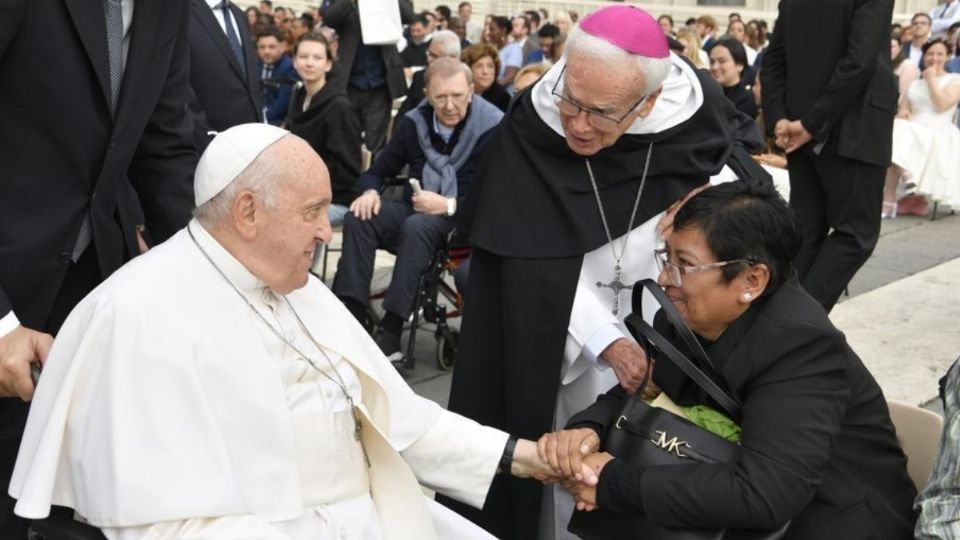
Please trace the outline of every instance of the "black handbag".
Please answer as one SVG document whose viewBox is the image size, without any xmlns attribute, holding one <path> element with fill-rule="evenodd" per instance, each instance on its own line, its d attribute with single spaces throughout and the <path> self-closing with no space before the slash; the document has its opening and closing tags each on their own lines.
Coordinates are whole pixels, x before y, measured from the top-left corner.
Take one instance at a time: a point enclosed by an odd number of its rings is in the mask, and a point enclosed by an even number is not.
<svg viewBox="0 0 960 540">
<path fill-rule="evenodd" d="M 641 398 L 649 380 L 649 369 L 640 389 L 627 400 L 616 421 L 607 429 L 600 449 L 641 468 L 666 465 L 688 465 L 700 463 L 728 463 L 737 460 L 740 446 L 707 431 L 686 419 L 663 409 L 649 406 Z M 740 422 L 741 406 L 738 400 L 723 390 L 715 381 L 720 380 L 711 361 L 672 303 L 654 280 L 648 279 L 635 283 L 633 291 L 633 313 L 624 320 L 632 334 L 648 351 L 655 350 L 658 361 L 671 361 L 712 398 L 732 420 Z M 789 523 L 774 531 L 761 530 L 710 529 L 690 527 L 671 527 L 653 524 L 643 515 L 609 513 L 601 508 L 590 512 L 574 511 L 568 526 L 569 531 L 586 540 L 733 540 L 776 540 L 784 535 Z M 698 360 L 702 368 L 695 365 L 671 343 L 641 318 L 641 297 L 644 289 L 649 290 L 660 305 L 681 340 Z"/>
</svg>

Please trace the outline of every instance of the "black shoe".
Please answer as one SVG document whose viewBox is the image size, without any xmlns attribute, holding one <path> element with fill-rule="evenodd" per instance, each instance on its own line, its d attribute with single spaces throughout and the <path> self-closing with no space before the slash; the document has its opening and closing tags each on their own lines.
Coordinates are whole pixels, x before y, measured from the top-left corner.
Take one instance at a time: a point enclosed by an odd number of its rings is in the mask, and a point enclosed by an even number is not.
<svg viewBox="0 0 960 540">
<path fill-rule="evenodd" d="M 399 361 L 403 359 L 403 355 L 401 351 L 401 335 L 384 330 L 383 328 L 379 328 L 374 335 L 375 342 L 389 361 L 394 362 Z"/>
</svg>

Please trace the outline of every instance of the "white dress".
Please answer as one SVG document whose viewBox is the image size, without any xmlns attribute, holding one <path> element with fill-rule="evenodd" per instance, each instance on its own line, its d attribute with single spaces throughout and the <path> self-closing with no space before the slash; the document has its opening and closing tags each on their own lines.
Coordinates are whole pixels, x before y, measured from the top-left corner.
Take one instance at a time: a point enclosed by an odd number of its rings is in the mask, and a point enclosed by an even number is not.
<svg viewBox="0 0 960 540">
<path fill-rule="evenodd" d="M 894 124 L 892 162 L 910 173 L 917 187 L 918 192 L 928 195 L 935 201 L 956 206 L 960 205 L 960 131 L 954 123 L 955 106 L 943 112 L 936 111 L 931 100 L 927 81 L 920 79 L 911 84 L 907 94 L 911 108 L 910 120 L 896 119 Z M 960 74 L 945 74 L 936 81 L 941 88 L 954 84 L 960 84 Z"/>
</svg>

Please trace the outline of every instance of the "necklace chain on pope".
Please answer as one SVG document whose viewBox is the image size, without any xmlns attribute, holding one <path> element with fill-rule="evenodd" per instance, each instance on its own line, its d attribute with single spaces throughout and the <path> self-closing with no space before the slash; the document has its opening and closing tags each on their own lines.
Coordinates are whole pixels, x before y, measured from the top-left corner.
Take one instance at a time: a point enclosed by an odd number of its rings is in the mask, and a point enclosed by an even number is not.
<svg viewBox="0 0 960 540">
<path fill-rule="evenodd" d="M 620 306 L 620 293 L 624 290 L 630 290 L 634 286 L 624 284 L 622 280 L 622 260 L 625 255 L 630 236 L 633 231 L 633 225 L 638 212 L 639 205 L 644 188 L 651 159 L 653 143 L 651 142 L 648 147 L 646 158 L 637 195 L 635 200 L 626 235 L 619 254 L 617 253 L 601 200 L 594 174 L 589 159 L 585 159 L 586 166 L 593 190 L 604 229 L 615 262 L 614 271 L 614 279 L 607 283 L 596 282 L 597 288 L 610 288 L 613 294 L 612 315 L 618 315 Z"/>
<path fill-rule="evenodd" d="M 234 290 L 261 321 L 274 335 L 306 361 L 315 370 L 338 386 L 350 408 L 355 424 L 354 435 L 361 447 L 367 467 L 370 468 L 370 460 L 362 436 L 362 424 L 359 416 L 358 409 L 348 391 L 345 382 L 329 356 L 309 331 L 303 321 L 286 296 L 282 297 L 296 319 L 301 329 L 322 354 L 333 373 L 335 378 L 317 366 L 315 362 L 292 343 L 277 329 L 272 325 L 240 290 L 225 274 L 198 242 L 192 231 L 188 225 L 188 233 L 196 246 L 205 258 L 221 277 Z"/>
</svg>

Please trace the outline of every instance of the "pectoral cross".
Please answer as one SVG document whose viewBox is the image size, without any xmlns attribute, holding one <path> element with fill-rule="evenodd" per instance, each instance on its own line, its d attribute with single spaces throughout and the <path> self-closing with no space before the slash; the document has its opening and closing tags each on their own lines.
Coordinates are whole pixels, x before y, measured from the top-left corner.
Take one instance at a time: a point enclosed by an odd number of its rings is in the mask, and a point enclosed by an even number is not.
<svg viewBox="0 0 960 540">
<path fill-rule="evenodd" d="M 613 294 L 613 301 L 612 314 L 617 316 L 619 312 L 620 302 L 620 292 L 624 290 L 631 290 L 634 286 L 624 284 L 621 279 L 621 267 L 618 261 L 615 267 L 615 272 L 614 279 L 608 283 L 596 282 L 596 286 L 599 288 L 608 288 L 612 290 Z"/>
<path fill-rule="evenodd" d="M 360 444 L 362 452 L 364 456 L 365 463 L 368 469 L 372 466 L 369 457 L 365 444 L 362 437 L 362 425 L 358 408 L 355 406 L 352 398 L 347 395 L 347 400 L 354 418 L 355 426 L 354 435 L 356 440 Z"/>
</svg>

